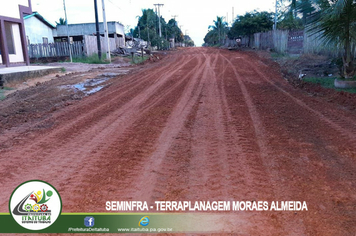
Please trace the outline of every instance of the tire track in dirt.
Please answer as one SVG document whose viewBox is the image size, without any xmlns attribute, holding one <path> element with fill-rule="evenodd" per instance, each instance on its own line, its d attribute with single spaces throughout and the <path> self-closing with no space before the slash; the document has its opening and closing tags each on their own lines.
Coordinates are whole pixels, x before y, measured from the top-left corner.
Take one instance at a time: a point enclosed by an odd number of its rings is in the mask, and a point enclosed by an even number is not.
<svg viewBox="0 0 356 236">
<path fill-rule="evenodd" d="M 223 56 L 224 58 L 232 68 L 236 77 L 237 81 L 239 85 L 249 112 L 258 146 L 258 155 L 266 172 L 265 180 L 269 186 L 274 186 L 274 188 L 270 190 L 274 198 L 274 199 L 283 197 L 282 191 L 283 190 L 276 186 L 279 181 L 279 175 L 278 171 L 274 168 L 274 164 L 271 158 L 273 155 L 268 145 L 267 136 L 265 129 L 265 124 L 263 124 L 259 113 L 248 90 L 243 79 L 240 70 L 245 71 L 241 68 L 244 63 L 236 64 L 240 67 L 235 67 L 231 60 L 224 55 Z M 284 235 L 290 232 L 292 226 L 295 234 L 300 235 L 305 235 L 305 227 L 302 222 L 299 221 L 290 217 L 281 224 L 278 223 L 279 216 L 273 215 L 273 216 L 277 221 L 276 230 L 278 230 L 280 234 Z M 247 74 L 253 76 L 252 72 Z M 251 80 L 251 83 L 254 83 L 254 80 Z M 291 199 L 292 195 L 287 199 Z"/>
<path fill-rule="evenodd" d="M 292 197 L 302 199 L 307 201 L 310 210 L 316 212 L 321 215 L 325 223 L 321 226 L 314 216 L 309 214 L 302 214 L 303 219 L 307 234 L 318 232 L 327 232 L 332 235 L 340 233 L 340 229 L 334 231 L 326 230 L 325 224 L 334 225 L 332 228 L 337 228 L 336 223 L 331 216 L 342 219 L 344 222 L 349 221 L 341 211 L 330 212 L 325 209 L 334 209 L 335 203 L 343 205 L 343 211 L 349 212 L 356 201 L 355 196 L 343 193 L 347 189 L 356 187 L 352 182 L 356 179 L 352 173 L 354 169 L 354 164 L 350 162 L 355 155 L 355 151 L 350 145 L 346 151 L 348 156 L 333 147 L 337 142 L 340 149 L 351 140 L 346 137 L 340 146 L 341 136 L 336 139 L 331 129 L 325 129 L 317 116 L 305 111 L 303 107 L 299 104 L 285 98 L 285 94 L 281 92 L 273 86 L 266 86 L 266 83 L 261 83 L 265 80 L 259 76 L 251 78 L 250 73 L 259 69 L 255 66 L 251 66 L 251 64 L 243 63 L 249 65 L 249 73 L 243 73 L 247 82 L 247 88 L 253 92 L 253 99 L 261 113 L 263 118 L 264 127 L 266 127 L 268 145 L 273 147 L 271 154 L 274 158 L 272 169 L 273 168 L 277 169 L 281 180 L 279 185 L 283 190 L 282 194 L 288 198 Z M 344 235 L 348 235 L 351 231 L 348 229 L 342 229 Z M 285 217 L 281 222 L 289 221 Z M 320 107 L 319 110 L 324 112 L 324 108 Z M 271 79 L 276 76 L 269 75 Z M 294 96 L 298 95 L 294 90 Z M 255 82 L 249 83 L 250 79 Z M 332 167 L 333 171 L 327 170 Z M 285 190 L 290 189 L 289 193 Z"/>
<path fill-rule="evenodd" d="M 69 170 L 77 168 L 81 164 L 82 159 L 76 157 L 87 156 L 92 156 L 107 144 L 107 138 L 116 133 L 119 127 L 123 130 L 123 124 L 129 126 L 136 120 L 132 117 L 136 117 L 139 112 L 145 112 L 134 108 L 144 102 L 149 95 L 149 91 L 154 92 L 156 88 L 160 86 L 162 82 L 158 81 L 155 86 L 145 90 L 145 96 L 137 96 L 127 103 L 120 109 L 114 109 L 113 115 L 100 111 L 101 106 L 94 112 L 100 112 L 104 115 L 104 119 L 99 115 L 99 121 L 91 125 L 89 130 L 88 124 L 81 121 L 90 120 L 94 115 L 88 114 L 79 120 L 75 120 L 74 124 L 65 124 L 64 129 L 59 130 L 67 136 L 59 135 L 51 133 L 28 147 L 23 147 L 23 151 L 19 150 L 20 154 L 14 154 L 12 159 L 5 165 L 1 168 L 0 173 L 2 173 L 4 183 L 12 181 L 5 181 L 13 178 L 20 177 L 19 173 L 23 176 L 32 176 L 32 178 L 40 177 L 43 170 L 34 171 L 31 167 L 31 162 L 21 164 L 17 162 L 24 155 L 31 159 L 42 158 L 48 160 L 42 164 L 47 166 L 56 159 L 56 164 L 58 168 L 65 168 Z M 70 183 L 74 177 L 68 176 L 61 182 L 60 186 Z M 171 70 L 167 70 L 167 72 L 176 71 L 191 61 L 187 59 L 183 64 L 181 60 L 181 65 Z M 82 171 L 87 171 L 87 168 L 83 168 L 82 170 L 74 174 L 78 177 Z M 92 166 L 90 160 L 85 166 Z M 75 139 L 78 141 L 72 143 L 68 141 Z M 58 174 L 54 177 L 64 177 Z M 59 143 L 52 140 L 61 140 Z M 165 80 L 162 76 L 158 79 Z M 71 166 L 67 165 L 71 162 Z M 97 145 L 92 145 L 93 142 Z M 10 172 L 5 170 L 12 170 Z"/>
<path fill-rule="evenodd" d="M 277 85 L 270 79 L 261 72 L 259 68 L 256 64 L 251 62 L 244 59 L 243 61 L 249 65 L 251 69 L 267 82 L 279 90 L 285 95 L 291 99 L 296 103 L 307 110 L 316 115 L 322 120 L 326 123 L 333 127 L 335 130 L 339 132 L 339 135 L 342 135 L 349 138 L 350 139 L 355 140 L 356 138 L 356 132 L 351 132 L 348 130 L 356 130 L 356 121 L 353 119 L 349 119 L 341 121 L 339 120 L 346 117 L 334 116 L 338 113 L 330 113 L 330 112 L 326 115 L 314 108 L 313 108 L 300 99 L 294 96 L 289 92 L 284 89 L 280 86 Z M 347 128 L 342 127 L 342 126 L 346 126 Z"/>
<path fill-rule="evenodd" d="M 105 201 L 131 200 L 146 201 L 150 204 L 159 200 L 177 200 L 206 201 L 210 200 L 265 201 L 305 200 L 308 204 L 309 212 L 229 212 L 227 221 L 223 223 L 229 233 L 251 235 L 354 235 L 356 222 L 355 165 L 356 150 L 352 145 L 354 140 L 347 135 L 342 136 L 332 126 L 298 103 L 298 99 L 311 109 L 324 102 L 313 103 L 314 98 L 309 98 L 278 81 L 279 74 L 244 52 L 231 52 L 217 49 L 193 48 L 176 52 L 164 60 L 161 65 L 149 66 L 135 73 L 124 76 L 102 92 L 84 99 L 79 103 L 55 114 L 56 124 L 50 129 L 39 132 L 1 153 L 0 158 L 4 163 L 0 168 L 1 183 L 0 190 L 6 196 L 19 184 L 33 177 L 49 182 L 61 192 L 64 212 L 105 212 Z M 337 114 L 338 109 L 328 104 L 326 108 L 320 107 L 319 112 L 343 129 L 350 127 L 349 133 L 354 132 L 353 123 L 343 126 L 340 121 L 348 121 L 354 113 L 345 111 Z M 0 202 L 0 209 L 7 211 L 6 199 Z M 34 162 L 40 162 L 42 167 L 35 166 Z"/>
<path fill-rule="evenodd" d="M 184 123 L 191 110 L 198 99 L 202 89 L 204 81 L 206 80 L 204 72 L 206 67 L 207 62 L 202 59 L 203 55 L 199 54 L 200 57 L 198 69 L 191 75 L 184 91 L 178 102 L 172 111 L 170 117 L 156 142 L 155 151 L 149 156 L 148 161 L 152 165 L 149 167 L 145 166 L 142 172 L 143 174 L 135 182 L 140 185 L 147 186 L 143 192 L 141 191 L 137 196 L 137 189 L 141 188 L 137 185 L 130 194 L 136 196 L 136 198 L 143 198 L 150 202 L 153 199 L 160 199 L 164 196 L 163 192 L 166 186 L 160 186 L 160 182 L 156 183 L 158 178 L 155 173 L 159 174 L 164 173 L 167 169 L 161 161 L 164 161 L 168 151 L 184 125 Z M 210 61 L 210 58 L 206 59 Z"/>
<path fill-rule="evenodd" d="M 153 76 L 144 72 L 138 72 L 133 75 L 124 77 L 123 79 L 124 83 L 117 80 L 115 88 L 111 89 L 113 92 L 106 91 L 95 97 L 96 99 L 86 98 L 92 102 L 77 104 L 82 109 L 74 108 L 75 109 L 68 108 L 66 113 L 56 114 L 52 117 L 43 121 L 37 123 L 36 126 L 46 126 L 45 123 L 59 121 L 65 118 L 67 126 L 61 127 L 60 130 L 58 126 L 55 134 L 62 139 L 68 136 L 74 123 L 78 123 L 77 118 L 82 116 L 81 110 L 83 109 L 91 111 L 84 118 L 83 116 L 81 122 L 89 127 L 93 123 L 102 118 L 96 114 L 104 114 L 106 115 L 114 111 L 125 103 L 133 98 L 132 96 L 138 92 L 142 92 L 146 88 L 156 82 L 157 78 L 154 79 L 154 74 Z M 158 68 L 159 72 L 170 70 L 171 64 L 168 63 L 168 65 Z M 174 69 L 177 65 L 181 65 L 185 58 L 183 55 L 173 66 Z M 13 135 L 13 132 L 0 138 L 2 142 Z M 118 101 L 117 103 L 113 105 L 113 101 Z M 106 105 L 111 102 L 110 106 Z"/>
<path fill-rule="evenodd" d="M 142 114 L 141 118 L 137 120 L 125 134 L 117 137 L 115 141 L 103 152 L 101 160 L 108 156 L 114 157 L 108 162 L 100 163 L 98 169 L 107 169 L 107 173 L 111 173 L 111 176 L 116 176 L 112 182 L 115 182 L 115 186 L 120 186 L 117 191 L 122 194 L 121 188 L 125 189 L 124 186 L 127 186 L 127 179 L 134 179 L 138 177 L 129 173 L 138 173 L 145 172 L 140 168 L 145 168 L 142 164 L 143 161 L 147 162 L 147 156 L 151 154 L 154 150 L 154 142 L 158 140 L 158 135 L 163 126 L 170 115 L 171 111 L 180 97 L 176 94 L 180 94 L 189 87 L 189 80 L 198 68 L 201 63 L 201 59 L 200 62 L 191 66 L 189 72 L 181 80 L 177 80 L 177 86 L 172 86 L 176 89 L 170 93 L 163 92 L 159 95 L 166 94 L 166 96 L 160 96 L 160 100 L 152 104 L 150 99 L 145 102 L 153 106 Z M 88 188 L 99 189 L 102 194 L 107 193 L 107 189 L 101 187 L 101 183 L 93 184 L 100 176 L 99 174 L 97 178 L 95 174 L 95 177 L 88 177 L 88 179 L 94 179 L 94 181 L 88 181 Z M 115 156 L 119 156 L 120 160 L 127 163 L 124 165 L 118 165 L 117 168 L 106 168 L 109 166 L 115 166 Z M 167 78 L 175 78 L 172 74 L 167 74 Z M 129 194 L 125 194 L 126 196 L 122 196 L 125 200 Z M 171 88 L 167 87 L 167 90 L 171 91 Z M 142 183 L 138 180 L 133 182 Z M 128 166 L 130 166 L 129 171 L 127 171 Z M 104 205 L 104 201 L 99 203 Z M 138 170 L 133 172 L 132 169 Z M 147 106 L 143 103 L 143 107 Z M 148 172 L 146 177 L 144 178 L 148 178 Z M 128 182 L 132 185 L 132 181 Z"/>
<path fill-rule="evenodd" d="M 129 82 L 129 85 L 122 88 L 116 86 L 110 90 L 115 92 L 108 92 L 99 96 L 95 97 L 95 99 L 91 99 L 92 103 L 86 104 L 79 108 L 71 109 L 65 114 L 60 117 L 55 117 L 54 120 L 66 119 L 67 123 L 59 129 L 59 127 L 53 134 L 53 138 L 70 139 L 68 135 L 73 128 L 79 123 L 88 127 L 89 127 L 94 123 L 103 118 L 103 116 L 109 117 L 108 114 L 114 112 L 124 104 L 133 99 L 137 92 L 142 92 L 148 87 L 153 84 L 161 85 L 155 81 L 160 81 L 161 77 L 153 79 L 154 75 L 152 75 L 145 73 L 140 73 L 130 77 L 125 80 Z M 130 80 L 135 77 L 142 78 L 137 85 L 133 86 Z M 177 70 L 176 66 L 180 64 L 183 66 L 184 57 L 175 63 L 173 68 L 171 70 Z M 162 72 L 164 70 L 169 71 L 171 66 L 167 65 L 167 66 L 160 69 L 160 67 L 158 72 Z M 83 111 L 80 109 L 89 109 L 89 112 L 83 117 L 80 111 Z M 151 91 L 152 90 L 156 89 L 151 87 Z M 100 116 L 96 115 L 98 114 L 103 114 Z M 80 116 L 80 119 L 75 119 Z M 38 146 L 38 143 L 33 144 Z M 72 120 L 75 122 L 68 122 Z M 186 63 L 190 63 L 187 60 Z M 40 140 L 36 141 L 40 143 Z M 96 107 L 93 109 L 92 107 Z M 121 102 L 114 102 L 119 101 Z"/>
</svg>

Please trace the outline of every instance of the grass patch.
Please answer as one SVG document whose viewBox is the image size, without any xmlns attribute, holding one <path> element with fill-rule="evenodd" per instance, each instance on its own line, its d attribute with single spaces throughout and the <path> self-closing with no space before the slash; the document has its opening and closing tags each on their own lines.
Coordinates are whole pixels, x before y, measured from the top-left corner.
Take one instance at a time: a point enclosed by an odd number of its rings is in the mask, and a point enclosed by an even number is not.
<svg viewBox="0 0 356 236">
<path fill-rule="evenodd" d="M 322 87 L 329 88 L 333 89 L 337 91 L 343 91 L 351 93 L 356 93 L 356 88 L 344 89 L 339 88 L 335 88 L 334 83 L 335 77 L 330 77 L 332 78 L 304 78 L 303 80 L 306 82 L 318 84 L 322 86 Z"/>
<path fill-rule="evenodd" d="M 143 58 L 140 56 L 134 55 L 133 59 L 131 56 L 132 61 L 131 59 L 131 63 L 134 64 L 138 64 L 142 63 L 148 59 L 149 57 L 148 55 L 144 55 Z"/>
<path fill-rule="evenodd" d="M 0 100 L 4 100 L 6 98 L 4 94 L 6 90 L 11 90 L 13 89 L 9 87 L 5 87 L 2 89 L 0 89 Z"/>
<path fill-rule="evenodd" d="M 107 55 L 103 54 L 102 55 L 101 61 L 99 58 L 97 54 L 94 54 L 90 56 L 79 57 L 75 57 L 71 60 L 73 60 L 73 62 L 79 63 L 96 64 L 109 64 L 108 60 L 107 62 L 106 60 L 106 56 Z"/>
<path fill-rule="evenodd" d="M 271 52 L 270 54 L 272 58 L 273 59 L 288 58 L 289 58 L 289 55 L 285 53 Z"/>
</svg>

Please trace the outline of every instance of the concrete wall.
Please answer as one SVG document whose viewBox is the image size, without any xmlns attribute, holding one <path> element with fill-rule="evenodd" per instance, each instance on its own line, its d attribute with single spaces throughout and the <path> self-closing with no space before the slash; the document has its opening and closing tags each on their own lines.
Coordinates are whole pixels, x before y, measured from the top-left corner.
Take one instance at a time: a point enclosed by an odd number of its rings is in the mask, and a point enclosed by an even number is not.
<svg viewBox="0 0 356 236">
<path fill-rule="evenodd" d="M 95 23 L 86 23 L 82 24 L 70 24 L 68 25 L 69 33 L 70 36 L 89 35 L 97 34 L 96 33 L 96 28 Z M 117 33 L 116 34 L 124 35 L 124 26 L 121 24 L 117 22 L 108 22 L 108 33 L 111 34 Z M 67 36 L 67 29 L 65 25 L 58 25 L 56 31 L 55 29 L 54 36 L 57 37 L 62 37 Z M 100 34 L 104 34 L 104 32 L 103 23 L 99 23 L 99 30 Z"/>
<path fill-rule="evenodd" d="M 20 15 L 19 6 L 20 5 L 27 7 L 29 7 L 29 1 L 27 0 L 10 0 L 8 1 L 2 1 L 1 3 L 0 12 L 0 16 L 10 17 L 13 18 L 20 19 Z"/>
<path fill-rule="evenodd" d="M 34 16 L 24 20 L 26 35 L 28 38 L 30 42 L 30 44 L 42 44 L 43 42 L 43 37 L 49 38 L 48 39 L 48 43 L 52 43 L 54 42 L 53 35 L 53 30 L 37 18 L 37 17 Z"/>
</svg>

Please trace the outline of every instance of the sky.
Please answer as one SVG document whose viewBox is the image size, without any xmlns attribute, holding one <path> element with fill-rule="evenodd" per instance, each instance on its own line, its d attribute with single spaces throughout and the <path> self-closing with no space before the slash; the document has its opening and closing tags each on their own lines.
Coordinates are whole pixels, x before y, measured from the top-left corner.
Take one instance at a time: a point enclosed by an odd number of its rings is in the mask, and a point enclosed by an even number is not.
<svg viewBox="0 0 356 236">
<path fill-rule="evenodd" d="M 186 0 L 104 0 L 105 4 L 107 21 L 118 21 L 125 25 L 126 33 L 129 28 L 134 28 L 137 24 L 137 16 L 142 16 L 142 9 L 153 8 L 155 3 L 165 4 L 161 8 L 161 14 L 167 23 L 175 15 L 182 32 L 189 35 L 194 41 L 197 46 L 201 46 L 205 35 L 208 31 L 209 25 L 212 25 L 217 16 L 223 16 L 231 24 L 233 8 L 234 10 L 234 16 L 241 15 L 254 10 L 263 11 L 274 11 L 275 4 L 275 0 L 220 0 L 216 1 Z M 94 0 L 65 0 L 67 10 L 68 24 L 83 23 L 90 23 L 95 22 L 94 7 Z M 59 18 L 64 16 L 63 0 L 32 0 L 32 10 L 40 13 L 47 20 L 54 25 Z M 102 21 L 102 0 L 97 0 L 99 13 L 99 21 Z"/>
</svg>

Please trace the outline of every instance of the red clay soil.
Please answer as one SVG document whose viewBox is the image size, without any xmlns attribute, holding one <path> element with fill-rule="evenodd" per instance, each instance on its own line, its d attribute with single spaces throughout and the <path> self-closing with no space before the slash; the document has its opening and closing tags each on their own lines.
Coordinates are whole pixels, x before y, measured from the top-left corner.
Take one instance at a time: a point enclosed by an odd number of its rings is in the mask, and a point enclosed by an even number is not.
<svg viewBox="0 0 356 236">
<path fill-rule="evenodd" d="M 27 133 L 23 125 L 2 133 L 2 142 L 7 143 L 0 151 L 0 193 L 0 212 L 7 212 L 9 196 L 16 186 L 27 180 L 40 179 L 49 182 L 60 192 L 63 203 L 63 212 L 105 212 L 105 201 L 130 200 L 146 201 L 153 206 L 157 200 L 224 201 L 307 201 L 309 211 L 297 212 L 275 212 L 271 211 L 234 212 L 230 215 L 232 224 L 226 225 L 228 231 L 240 235 L 356 235 L 356 112 L 314 96 L 310 96 L 302 90 L 294 88 L 283 79 L 277 65 L 261 60 L 255 53 L 203 48 L 190 48 L 167 55 L 161 62 L 147 65 L 142 69 L 122 77 L 105 90 L 54 112 L 47 127 L 45 120 L 40 121 L 43 129 Z M 40 125 L 34 122 L 25 126 Z"/>
</svg>

